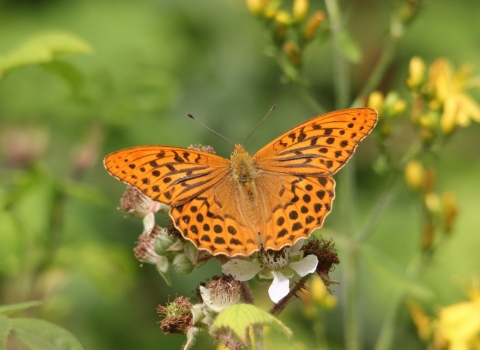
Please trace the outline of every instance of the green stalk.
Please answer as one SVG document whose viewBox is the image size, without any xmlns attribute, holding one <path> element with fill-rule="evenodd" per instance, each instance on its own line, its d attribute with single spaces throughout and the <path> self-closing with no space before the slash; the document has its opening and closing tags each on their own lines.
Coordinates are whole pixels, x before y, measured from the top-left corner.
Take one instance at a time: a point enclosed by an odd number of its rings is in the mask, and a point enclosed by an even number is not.
<svg viewBox="0 0 480 350">
<path fill-rule="evenodd" d="M 358 249 L 356 241 L 349 239 L 344 260 L 344 265 L 343 284 L 345 292 L 344 297 L 345 308 L 344 317 L 344 326 L 345 348 L 349 350 L 356 350 L 360 349 L 360 336 L 359 321 L 357 268 L 358 264 L 358 257 L 357 253 Z M 342 28 L 340 7 L 337 0 L 325 0 L 326 7 L 331 24 L 332 40 L 333 69 L 336 98 L 336 109 L 347 108 L 350 98 L 350 87 L 349 66 L 347 61 L 341 51 L 339 35 L 340 35 Z M 339 203 L 343 226 L 342 230 L 348 238 L 352 236 L 356 215 L 354 173 L 355 175 L 355 165 L 351 159 L 349 165 L 342 170 L 339 175 L 339 179 L 342 184 L 341 191 L 339 191 Z"/>
</svg>

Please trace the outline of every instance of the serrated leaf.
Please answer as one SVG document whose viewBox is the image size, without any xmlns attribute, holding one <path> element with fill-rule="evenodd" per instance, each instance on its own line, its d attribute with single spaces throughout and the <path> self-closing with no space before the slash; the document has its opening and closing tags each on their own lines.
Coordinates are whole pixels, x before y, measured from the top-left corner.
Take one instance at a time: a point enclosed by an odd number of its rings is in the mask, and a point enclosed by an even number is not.
<svg viewBox="0 0 480 350">
<path fill-rule="evenodd" d="M 8 335 L 10 331 L 10 327 L 9 320 L 5 315 L 0 314 L 0 350 L 2 350 L 6 349 L 6 343 Z"/>
<path fill-rule="evenodd" d="M 80 342 L 68 331 L 47 321 L 31 318 L 15 318 L 10 319 L 11 329 L 11 333 L 18 339 L 27 345 L 37 350 L 82 350 L 84 349 Z"/>
<path fill-rule="evenodd" d="M 340 48 L 344 56 L 349 62 L 357 64 L 361 62 L 362 58 L 362 54 L 360 48 L 357 43 L 353 38 L 348 31 L 342 30 L 338 35 L 338 40 Z"/>
<path fill-rule="evenodd" d="M 26 302 L 14 304 L 0 306 L 0 314 L 7 315 L 9 315 L 21 312 L 27 309 L 41 305 L 44 302 L 40 301 L 28 301 L 30 302 Z"/>
<path fill-rule="evenodd" d="M 385 281 L 389 285 L 397 286 L 397 288 L 404 288 L 409 293 L 419 298 L 428 298 L 432 296 L 432 293 L 426 286 L 422 285 L 420 281 L 412 279 L 407 275 L 406 271 L 399 266 L 387 256 L 383 254 L 377 249 L 369 245 L 364 244 L 362 247 L 361 254 L 362 252 L 362 260 L 367 266 L 368 271 Z"/>
<path fill-rule="evenodd" d="M 4 55 L 0 55 L 0 72 L 7 72 L 13 69 L 26 66 L 52 62 L 56 57 L 73 54 L 87 54 L 92 52 L 91 46 L 83 40 L 69 33 L 63 32 L 46 32 L 33 37 Z"/>
<path fill-rule="evenodd" d="M 247 304 L 236 304 L 227 308 L 218 314 L 212 326 L 212 331 L 216 331 L 220 329 L 226 328 L 234 332 L 243 343 L 247 345 L 247 335 L 251 326 L 256 325 L 269 326 L 282 332 L 289 337 L 293 334 L 284 324 L 272 315 L 265 311 L 253 305 Z"/>
</svg>

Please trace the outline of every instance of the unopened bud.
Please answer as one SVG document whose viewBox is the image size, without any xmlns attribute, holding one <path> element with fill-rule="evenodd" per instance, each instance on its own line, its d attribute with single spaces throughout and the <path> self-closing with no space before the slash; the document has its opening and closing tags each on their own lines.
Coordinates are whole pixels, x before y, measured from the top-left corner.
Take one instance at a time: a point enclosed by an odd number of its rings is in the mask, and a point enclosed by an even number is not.
<svg viewBox="0 0 480 350">
<path fill-rule="evenodd" d="M 420 190 L 423 186 L 425 178 L 425 170 L 422 163 L 417 160 L 411 160 L 405 168 L 405 180 L 407 185 L 411 190 L 416 191 Z"/>
<path fill-rule="evenodd" d="M 295 0 L 293 6 L 293 17 L 294 21 L 299 22 L 301 22 L 305 20 L 308 14 L 309 5 L 309 1 L 307 0 Z"/>
<path fill-rule="evenodd" d="M 172 263 L 172 265 L 176 272 L 181 275 L 186 275 L 192 272 L 194 267 L 193 263 L 190 260 L 185 254 L 180 254 L 176 255 Z"/>
<path fill-rule="evenodd" d="M 427 222 L 423 230 L 421 241 L 421 245 L 424 250 L 427 250 L 431 248 L 433 243 L 435 230 L 435 226 L 431 222 Z"/>
<path fill-rule="evenodd" d="M 285 52 L 289 58 L 290 61 L 293 65 L 298 66 L 301 64 L 301 55 L 296 44 L 292 42 L 288 41 L 290 42 L 286 42 L 283 48 Z"/>
<path fill-rule="evenodd" d="M 451 192 L 445 192 L 442 197 L 443 210 L 444 216 L 444 229 L 446 233 L 450 233 L 452 231 L 454 223 L 458 214 L 458 211 L 456 203 L 455 195 Z"/>
<path fill-rule="evenodd" d="M 426 66 L 424 61 L 418 56 L 414 56 L 410 61 L 409 66 L 409 76 L 406 81 L 407 85 L 410 89 L 416 89 L 425 82 L 426 74 Z"/>
<path fill-rule="evenodd" d="M 426 208 L 430 213 L 435 214 L 439 213 L 441 209 L 441 203 L 439 195 L 435 192 L 428 192 L 427 194 L 426 192 L 424 199 Z"/>
<path fill-rule="evenodd" d="M 252 14 L 253 15 L 258 17 L 264 14 L 265 8 L 267 4 L 267 1 L 263 0 L 248 0 L 246 1 L 248 9 Z"/>
<path fill-rule="evenodd" d="M 384 94 L 379 91 L 375 91 L 370 94 L 370 95 L 368 99 L 367 106 L 376 110 L 377 111 L 380 118 L 383 116 L 384 106 Z"/>
<path fill-rule="evenodd" d="M 171 253 L 168 250 L 178 239 L 167 233 L 166 230 L 162 230 L 155 240 L 154 245 L 155 252 L 160 255 L 165 256 Z"/>
<path fill-rule="evenodd" d="M 322 11 L 318 11 L 311 17 L 307 25 L 307 27 L 304 34 L 304 38 L 308 41 L 313 39 L 320 24 L 324 21 L 325 17 L 325 13 Z"/>
</svg>

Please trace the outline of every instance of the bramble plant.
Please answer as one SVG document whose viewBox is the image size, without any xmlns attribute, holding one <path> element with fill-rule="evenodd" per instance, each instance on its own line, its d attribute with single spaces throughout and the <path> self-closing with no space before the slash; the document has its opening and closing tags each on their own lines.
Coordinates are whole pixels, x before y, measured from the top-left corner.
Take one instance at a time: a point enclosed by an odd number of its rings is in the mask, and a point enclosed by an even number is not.
<svg viewBox="0 0 480 350">
<path fill-rule="evenodd" d="M 372 151 L 366 159 L 379 192 L 362 190 L 356 183 L 357 168 L 355 157 L 334 177 L 338 184 L 335 203 L 330 207 L 334 194 L 334 179 L 319 183 L 328 190 L 316 192 L 321 202 L 312 204 L 307 183 L 281 182 L 292 195 L 291 202 L 311 203 L 275 219 L 281 244 L 270 237 L 269 245 L 256 249 L 258 242 L 240 241 L 237 226 L 222 226 L 217 233 L 229 231 L 237 250 L 246 252 L 232 255 L 223 237 L 214 243 L 213 226 L 198 228 L 204 217 L 189 218 L 176 203 L 169 206 L 160 200 L 173 195 L 151 181 L 151 176 L 189 188 L 198 187 L 194 180 L 205 175 L 203 167 L 180 168 L 192 154 L 170 154 L 176 161 L 165 164 L 149 158 L 150 177 L 134 178 L 138 164 L 125 158 L 125 164 L 113 175 L 129 185 L 120 201 L 120 210 L 143 221 L 143 228 L 133 252 L 141 266 L 153 265 L 160 276 L 159 285 L 168 287 L 169 301 L 156 306 L 161 332 L 186 336 L 182 350 L 199 348 L 195 342 L 231 349 L 272 349 L 293 344 L 299 348 L 390 349 L 408 345 L 398 342 L 401 318 L 406 312 L 421 344 L 433 350 L 478 349 L 480 342 L 480 289 L 477 276 L 461 283 L 467 297 L 440 307 L 434 298 L 441 293 L 428 288 L 424 273 L 446 259 L 446 251 L 453 240 L 467 231 L 459 229 L 465 204 L 445 180 L 441 159 L 456 136 L 472 132 L 480 121 L 480 106 L 476 100 L 480 81 L 473 65 L 416 51 L 401 64 L 397 58 L 406 36 L 418 17 L 426 16 L 433 3 L 417 0 L 394 0 L 388 3 L 390 13 L 380 52 L 365 65 L 365 50 L 351 25 L 356 15 L 343 2 L 332 0 L 316 3 L 306 0 L 247 0 L 240 3 L 264 40 L 264 54 L 276 70 L 276 81 L 296 92 L 298 99 L 318 115 L 331 110 L 362 111 L 371 128 L 360 137 L 347 126 L 322 129 L 327 147 L 308 133 L 322 126 L 321 121 L 308 124 L 310 128 L 284 135 L 290 145 L 308 141 L 317 154 L 311 157 L 301 147 L 283 156 L 283 162 L 324 159 L 323 167 L 333 169 L 328 178 L 347 162 L 359 141 L 372 129 L 363 146 Z M 108 309 L 109 300 L 120 300 L 124 314 L 136 312 L 137 296 L 118 297 L 133 284 L 131 257 L 110 242 L 95 241 L 97 235 L 111 230 L 96 216 L 68 208 L 69 200 L 80 199 L 112 209 L 103 194 L 105 184 L 88 175 L 90 170 L 99 167 L 99 158 L 107 153 L 107 133 L 115 134 L 124 143 L 125 131 L 139 114 L 169 110 L 180 86 L 168 73 L 133 75 L 121 80 L 102 68 L 91 76 L 84 76 L 79 61 L 69 61 L 67 57 L 95 52 L 87 41 L 67 32 L 46 32 L 34 36 L 0 56 L 0 86 L 8 88 L 8 77 L 29 67 L 37 67 L 68 84 L 70 111 L 65 112 L 76 134 L 80 129 L 87 136 L 68 152 L 52 154 L 68 167 L 68 175 L 61 175 L 44 160 L 50 140 L 48 128 L 6 127 L 1 133 L 2 157 L 0 200 L 0 296 L 11 304 L 0 306 L 0 350 L 21 344 L 38 349 L 56 348 L 83 349 L 84 345 L 68 331 L 56 325 L 79 304 L 81 309 L 87 304 L 66 298 L 62 288 L 88 294 L 95 288 L 104 298 L 93 307 Z M 382 219 L 394 213 L 399 217 L 398 225 L 417 219 L 416 228 L 406 233 L 418 236 L 416 245 L 405 243 L 404 268 L 372 243 L 378 231 L 382 231 Z M 319 66 L 330 65 L 334 100 L 329 104 L 318 92 L 311 71 L 321 70 Z M 220 272 L 211 273 L 189 294 L 179 290 L 177 283 L 200 272 L 205 276 L 214 264 Z M 364 281 L 373 276 L 392 289 L 391 294 L 364 289 Z M 386 309 L 365 310 L 364 296 L 389 299 Z M 188 148 L 193 154 L 215 155 L 219 148 L 194 144 Z M 349 155 L 340 152 L 340 130 L 350 132 Z M 329 330 L 331 312 L 340 309 L 342 329 Z M 316 219 L 316 229 L 331 210 L 333 215 L 320 230 L 298 230 Z M 366 339 L 366 312 L 380 318 Z M 389 83 L 393 65 L 404 84 L 393 89 Z M 316 55 L 330 45 L 331 62 L 319 62 Z M 110 320 L 116 348 L 124 344 L 114 321 Z M 183 173 L 187 180 L 166 178 L 159 167 L 167 167 L 174 176 Z M 361 87 L 351 69 L 361 63 L 363 72 Z M 304 320 L 299 326 L 284 316 L 295 313 Z M 391 207 L 401 193 L 403 202 L 400 211 Z M 208 205 L 223 206 L 222 197 L 218 202 L 205 200 Z M 131 170 L 127 179 L 117 172 Z M 418 215 L 414 217 L 405 208 L 414 208 Z M 148 57 L 138 65 L 149 67 Z M 157 57 L 168 56 L 163 47 Z M 196 35 L 204 34 L 190 23 Z M 309 216 L 318 209 L 322 217 Z M 236 220 L 226 214 L 221 221 Z M 290 235 L 294 231 L 302 232 L 302 237 Z M 195 51 L 191 41 L 186 52 Z M 296 221 L 300 211 L 304 222 Z M 188 208 L 198 215 L 196 206 Z M 155 337 L 162 337 L 157 327 Z M 50 109 L 38 113 L 49 115 Z M 74 232 L 65 239 L 66 231 Z M 162 221 L 170 213 L 169 222 Z"/>
</svg>

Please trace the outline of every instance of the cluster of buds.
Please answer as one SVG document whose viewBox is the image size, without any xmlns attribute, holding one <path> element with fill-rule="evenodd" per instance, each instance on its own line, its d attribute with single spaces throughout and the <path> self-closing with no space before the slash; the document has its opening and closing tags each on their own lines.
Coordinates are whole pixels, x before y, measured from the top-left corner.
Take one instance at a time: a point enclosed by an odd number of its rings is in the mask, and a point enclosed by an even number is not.
<svg viewBox="0 0 480 350">
<path fill-rule="evenodd" d="M 233 305 L 246 302 L 241 283 L 235 280 L 230 276 L 213 277 L 212 280 L 199 287 L 198 296 L 199 304 L 191 304 L 190 299 L 181 296 L 176 298 L 173 302 L 169 302 L 166 306 L 159 305 L 156 312 L 162 317 L 161 326 L 162 331 L 166 334 L 173 333 L 187 335 L 187 340 L 182 348 L 187 349 L 192 345 L 198 333 L 203 332 L 208 332 L 215 318 L 220 312 Z M 224 338 L 224 342 L 229 340 Z"/>
<path fill-rule="evenodd" d="M 395 7 L 392 13 L 390 32 L 393 37 L 398 38 L 403 36 L 405 32 L 407 25 L 416 18 L 419 12 L 421 6 L 422 0 L 400 0 L 396 2 Z"/>
<path fill-rule="evenodd" d="M 480 123 L 480 106 L 467 94 L 467 90 L 479 86 L 479 79 L 471 76 L 472 66 L 465 64 L 456 69 L 446 58 L 438 58 L 428 68 L 423 60 L 419 57 L 413 57 L 410 62 L 409 70 L 410 74 L 406 82 L 408 87 L 413 94 L 414 100 L 411 117 L 419 132 L 420 137 L 425 145 L 430 145 L 440 137 L 451 134 L 456 128 L 469 126 L 471 119 Z"/>
<path fill-rule="evenodd" d="M 378 124 L 376 130 L 379 130 L 379 134 L 384 138 L 390 136 L 392 132 L 392 122 L 398 117 L 404 114 L 407 107 L 407 104 L 405 100 L 400 98 L 399 92 L 393 91 L 389 92 L 386 96 L 380 91 L 373 91 L 368 98 L 367 107 L 375 109 L 378 113 Z"/>
<path fill-rule="evenodd" d="M 280 1 L 270 0 L 247 0 L 247 4 L 248 8 L 252 14 L 263 22 L 270 32 L 273 45 L 274 45 L 274 56 L 278 58 L 287 79 L 293 80 L 297 79 L 298 73 L 298 69 L 302 64 L 302 55 L 308 43 L 321 34 L 319 27 L 323 28 L 322 33 L 328 32 L 326 26 L 322 26 L 326 17 L 324 11 L 317 11 L 309 15 L 309 0 L 294 0 L 292 9 L 288 11 L 282 8 Z"/>
<path fill-rule="evenodd" d="M 128 187 L 121 200 L 121 206 L 119 209 L 132 215 L 142 218 L 144 227 L 143 232 L 139 237 L 137 245 L 134 249 L 135 257 L 142 263 L 152 264 L 156 266 L 157 270 L 164 279 L 167 284 L 171 287 L 171 282 L 168 271 L 171 264 L 176 273 L 183 275 L 188 274 L 196 267 L 201 266 L 210 256 L 207 254 L 199 251 L 191 242 L 185 241 L 181 235 L 171 223 L 166 229 L 156 225 L 154 213 L 161 210 L 168 211 L 169 207 L 157 202 L 153 201 L 134 187 Z"/>
<path fill-rule="evenodd" d="M 448 191 L 439 196 L 435 188 L 435 182 L 436 174 L 434 169 L 425 167 L 420 160 L 412 160 L 406 165 L 404 173 L 406 183 L 409 189 L 420 194 L 422 198 L 422 207 L 424 208 L 425 218 L 421 244 L 423 249 L 427 250 L 431 249 L 435 241 L 435 233 L 437 229 L 441 229 L 446 234 L 451 234 L 458 212 L 455 197 L 453 193 Z"/>
</svg>

